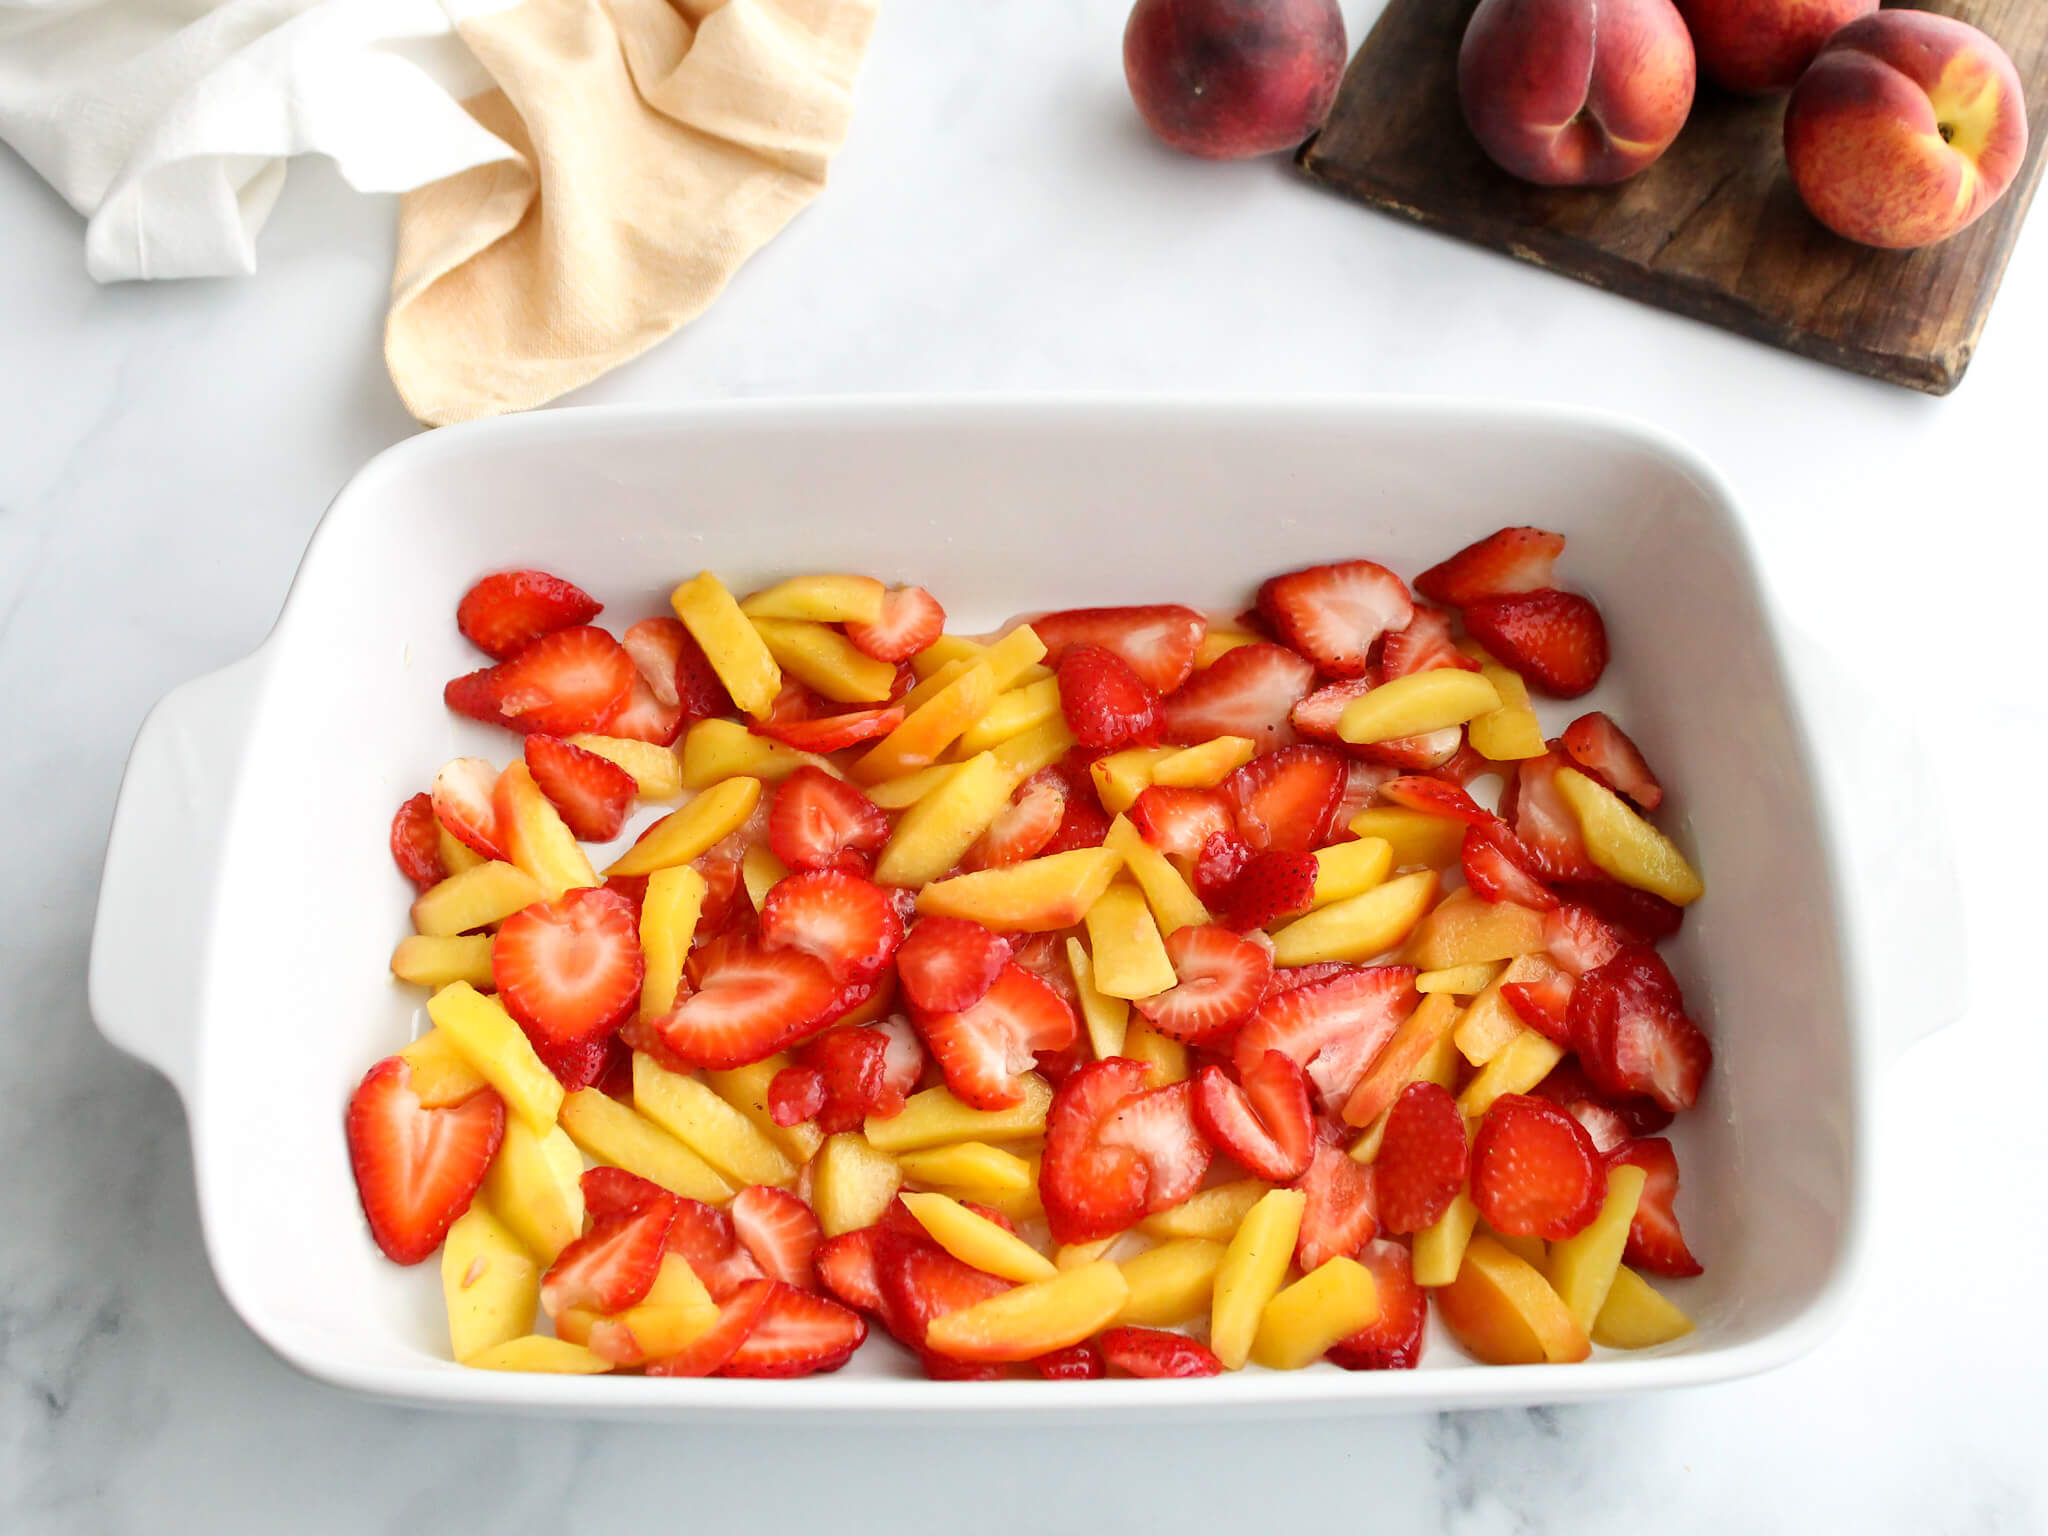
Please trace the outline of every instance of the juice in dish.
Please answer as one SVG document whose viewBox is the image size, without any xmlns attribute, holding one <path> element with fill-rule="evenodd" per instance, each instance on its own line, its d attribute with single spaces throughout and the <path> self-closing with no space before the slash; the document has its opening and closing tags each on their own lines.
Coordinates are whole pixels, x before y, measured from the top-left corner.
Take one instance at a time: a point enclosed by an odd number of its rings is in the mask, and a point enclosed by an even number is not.
<svg viewBox="0 0 2048 1536">
<path fill-rule="evenodd" d="M 934 595 L 852 574 L 800 575 L 741 598 L 706 571 L 614 638 L 587 594 L 548 572 L 494 574 L 462 597 L 457 623 L 492 663 L 446 685 L 452 710 L 510 731 L 511 762 L 458 758 L 398 810 L 390 846 L 418 893 L 392 972 L 426 991 L 430 1029 L 367 1073 L 345 1127 L 371 1236 L 395 1263 L 440 1258 L 454 1358 L 484 1369 L 792 1377 L 841 1367 L 878 1327 L 935 1378 L 1197 1376 L 1242 1368 L 1412 1369 L 1431 1303 L 1467 1356 L 1488 1363 L 1558 1362 L 1671 1341 L 1691 1325 L 1656 1282 L 1699 1273 L 1674 1211 L 1680 1170 L 1663 1128 L 1697 1101 L 1712 1055 L 1658 949 L 1705 890 L 1688 857 L 1653 824 L 1666 791 L 1623 728 L 1595 710 L 1548 734 L 1535 702 L 1584 696 L 1608 666 L 1608 636 L 1592 601 L 1554 584 L 1562 537 L 1509 527 L 1407 582 L 1365 558 L 1271 576 L 1234 619 L 1174 604 L 1054 611 L 975 639 L 951 634 Z"/>
</svg>

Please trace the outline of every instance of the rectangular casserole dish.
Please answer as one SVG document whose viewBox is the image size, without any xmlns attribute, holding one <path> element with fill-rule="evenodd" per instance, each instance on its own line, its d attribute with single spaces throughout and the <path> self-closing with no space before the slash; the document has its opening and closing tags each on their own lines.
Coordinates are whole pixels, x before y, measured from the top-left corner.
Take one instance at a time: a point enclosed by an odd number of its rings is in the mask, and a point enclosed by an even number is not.
<svg viewBox="0 0 2048 1536">
<path fill-rule="evenodd" d="M 1862 1243 L 1868 1106 L 1876 1064 L 1952 1007 L 1955 943 L 1947 864 L 1905 767 L 1817 781 L 1810 744 L 1846 765 L 1907 757 L 1841 687 L 1802 664 L 1796 687 L 1730 497 L 1710 469 L 1655 433 L 1608 419 L 1544 408 L 1394 402 L 866 401 L 551 412 L 440 431 L 396 445 L 355 476 L 317 529 L 274 631 L 255 655 L 169 695 L 142 727 L 115 812 L 92 955 L 91 1009 L 108 1038 L 163 1070 L 187 1104 L 206 1245 L 223 1290 L 248 1325 L 293 1365 L 342 1386 L 421 1403 L 628 1416 L 788 1414 L 1212 1415 L 1463 1407 L 1558 1401 L 1729 1378 L 1780 1364 L 1814 1344 L 1839 1311 Z M 1409 575 L 1503 523 L 1538 523 L 1569 535 L 1566 576 L 1601 604 L 1618 659 L 1597 695 L 1545 711 L 1548 730 L 1595 706 L 1623 719 L 1674 792 L 1661 820 L 1701 866 L 1711 890 L 1668 953 L 1718 1054 L 1704 1100 L 1675 1130 L 1686 1180 L 1679 1210 L 1707 1275 L 1673 1289 L 1699 1330 L 1661 1349 L 1570 1366 L 1478 1367 L 1435 1333 L 1420 1371 L 1263 1373 L 1194 1381 L 930 1383 L 889 1343 L 871 1344 L 841 1373 L 790 1382 L 521 1376 L 471 1371 L 449 1362 L 435 1265 L 396 1269 L 368 1241 L 343 1147 L 341 1107 L 367 1064 L 413 1037 L 421 996 L 384 971 L 411 894 L 385 850 L 390 813 L 452 755 L 511 756 L 511 738 L 450 716 L 440 684 L 478 662 L 452 621 L 458 595 L 484 571 L 528 564 L 564 573 L 609 605 L 604 623 L 662 611 L 675 580 L 710 567 L 740 590 L 798 571 L 850 569 L 931 586 L 966 633 L 1034 608 L 1176 600 L 1234 612 L 1266 573 L 1365 554 Z M 1923 981 L 1870 973 L 1909 919 Z"/>
</svg>

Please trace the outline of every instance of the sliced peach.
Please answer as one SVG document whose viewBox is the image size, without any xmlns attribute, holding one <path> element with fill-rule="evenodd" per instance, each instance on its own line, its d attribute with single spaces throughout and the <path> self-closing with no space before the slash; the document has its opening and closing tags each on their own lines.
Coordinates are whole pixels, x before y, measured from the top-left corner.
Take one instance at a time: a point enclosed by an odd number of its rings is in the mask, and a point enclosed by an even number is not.
<svg viewBox="0 0 2048 1536">
<path fill-rule="evenodd" d="M 1007 805 L 1016 786 L 1007 768 L 989 751 L 963 761 L 944 783 L 921 798 L 902 815 L 877 863 L 874 878 L 883 885 L 920 888 L 954 867 Z"/>
<path fill-rule="evenodd" d="M 1247 1214 L 1273 1186 L 1256 1179 L 1247 1178 L 1206 1188 L 1179 1205 L 1145 1218 L 1138 1229 L 1149 1235 L 1167 1239 L 1188 1237 L 1227 1242 L 1238 1230 Z"/>
<path fill-rule="evenodd" d="M 758 1062 L 730 1070 L 705 1070 L 702 1075 L 706 1083 L 724 1100 L 749 1119 L 761 1134 L 781 1148 L 795 1163 L 806 1163 L 816 1156 L 825 1138 L 814 1120 L 803 1120 L 786 1127 L 775 1123 L 770 1109 L 768 1089 L 776 1074 L 791 1065 L 788 1055 L 779 1053 Z"/>
<path fill-rule="evenodd" d="M 654 824 L 642 838 L 608 868 L 607 875 L 639 875 L 692 862 L 747 822 L 758 804 L 764 787 L 758 778 L 737 777 L 712 785 L 686 804 Z"/>
<path fill-rule="evenodd" d="M 600 1374 L 612 1370 L 613 1364 L 586 1347 L 548 1336 L 528 1334 L 486 1350 L 461 1363 L 473 1369 L 550 1374 Z"/>
<path fill-rule="evenodd" d="M 1458 1099 L 1459 1110 L 1469 1119 L 1481 1118 L 1500 1095 L 1529 1093 L 1561 1061 L 1564 1048 L 1538 1032 L 1523 1028 L 1509 1043 L 1494 1054 L 1464 1088 Z"/>
<path fill-rule="evenodd" d="M 1468 1192 L 1461 1190 L 1435 1223 L 1415 1234 L 1412 1243 L 1412 1268 L 1416 1284 L 1426 1287 L 1446 1287 L 1456 1278 L 1478 1221 L 1478 1211 Z"/>
<path fill-rule="evenodd" d="M 436 1026 L 504 1098 L 507 1107 L 539 1135 L 555 1125 L 563 1097 L 561 1083 L 536 1055 L 527 1037 L 496 998 L 479 993 L 466 982 L 455 982 L 431 996 L 426 1007 Z"/>
<path fill-rule="evenodd" d="M 963 917 L 1000 932 L 1059 930 L 1080 923 L 1111 883 L 1122 860 L 1114 850 L 1090 847 L 1036 858 L 1006 866 L 964 874 L 929 884 L 917 895 L 917 910 L 923 914 Z"/>
<path fill-rule="evenodd" d="M 566 1095 L 563 1110 L 563 1128 L 577 1145 L 597 1161 L 627 1170 L 682 1195 L 712 1203 L 729 1201 L 736 1187 L 697 1152 L 650 1119 L 596 1089 L 585 1088 Z"/>
<path fill-rule="evenodd" d="M 927 1331 L 928 1347 L 947 1358 L 978 1363 L 999 1363 L 1026 1360 L 1082 1341 L 1113 1321 L 1128 1297 L 1128 1287 L 1117 1265 L 1100 1259 L 934 1318 Z"/>
<path fill-rule="evenodd" d="M 1337 729 L 1343 741 L 1355 744 L 1368 744 L 1425 734 L 1455 726 L 1501 706 L 1501 699 L 1493 684 L 1481 674 L 1453 668 L 1441 668 L 1413 673 L 1384 683 L 1346 704 Z"/>
<path fill-rule="evenodd" d="M 865 785 L 931 765 L 963 733 L 982 717 L 996 695 L 995 681 L 987 662 L 979 661 L 971 664 L 956 678 L 909 712 L 904 721 L 852 765 L 851 777 Z"/>
<path fill-rule="evenodd" d="M 1109 754 L 1095 760 L 1090 766 L 1090 774 L 1102 806 L 1114 816 L 1127 811 L 1144 789 L 1151 786 L 1153 769 L 1161 762 L 1175 755 L 1179 749 L 1167 747 L 1136 747 Z"/>
<path fill-rule="evenodd" d="M 437 846 L 439 850 L 444 871 L 447 876 L 453 876 L 474 868 L 486 862 L 483 856 L 474 851 L 437 822 L 436 827 Z"/>
<path fill-rule="evenodd" d="M 1541 912 L 1509 902 L 1487 902 L 1467 889 L 1451 894 L 1419 923 L 1408 943 L 1408 959 L 1425 970 L 1505 960 L 1544 949 L 1544 921 Z"/>
<path fill-rule="evenodd" d="M 667 799 L 679 795 L 683 788 L 680 761 L 673 749 L 653 742 L 583 733 L 568 738 L 572 744 L 605 758 L 625 770 L 634 778 L 638 794 L 642 799 Z"/>
<path fill-rule="evenodd" d="M 1448 994 L 1435 993 L 1424 996 L 1419 1006 L 1397 1027 L 1343 1107 L 1344 1120 L 1353 1125 L 1367 1126 L 1388 1109 L 1449 1032 L 1459 1013 L 1456 1003 Z"/>
<path fill-rule="evenodd" d="M 742 884 L 755 911 L 760 911 L 769 890 L 791 873 L 764 842 L 748 845 L 741 858 L 740 869 Z"/>
<path fill-rule="evenodd" d="M 1184 748 L 1157 762 L 1152 771 L 1153 784 L 1171 787 L 1208 788 L 1218 786 L 1234 771 L 1256 755 L 1257 745 L 1251 738 L 1226 734 L 1200 744 Z"/>
<path fill-rule="evenodd" d="M 681 777 L 683 788 L 702 791 L 718 783 L 744 777 L 766 782 L 778 782 L 805 766 L 813 766 L 838 778 L 845 778 L 844 772 L 828 758 L 805 752 L 748 731 L 746 727 L 730 719 L 714 718 L 699 721 L 689 727 L 682 744 Z"/>
<path fill-rule="evenodd" d="M 938 763 L 867 787 L 865 792 L 871 801 L 885 811 L 903 811 L 916 804 L 949 780 L 961 765 L 956 763 Z"/>
<path fill-rule="evenodd" d="M 1555 785 L 1579 819 L 1588 854 L 1596 865 L 1620 882 L 1684 906 L 1700 898 L 1705 890 L 1703 881 L 1675 845 L 1609 789 L 1573 768 L 1557 770 Z"/>
<path fill-rule="evenodd" d="M 586 1211 L 579 1180 L 585 1166 L 576 1146 L 559 1127 L 538 1136 L 517 1118 L 508 1118 L 499 1151 L 489 1167 L 480 1193 L 482 1199 L 544 1267 L 552 1263 L 564 1247 L 581 1235 Z"/>
<path fill-rule="evenodd" d="M 644 963 L 643 984 L 639 1015 L 644 1021 L 660 1017 L 672 1010 L 708 888 L 705 878 L 691 866 L 683 865 L 657 871 L 648 878 L 638 927 Z"/>
<path fill-rule="evenodd" d="M 1195 666 L 1198 670 L 1209 666 L 1229 651 L 1241 646 L 1259 643 L 1259 637 L 1244 631 L 1209 628 L 1197 648 Z"/>
<path fill-rule="evenodd" d="M 1473 998 L 1458 1019 L 1453 1034 L 1460 1051 L 1474 1067 L 1482 1066 L 1512 1041 L 1525 1028 L 1520 1017 L 1502 994 L 1502 987 L 1509 982 L 1524 983 L 1540 980 L 1549 966 L 1544 956 L 1529 954 L 1510 960 Z"/>
<path fill-rule="evenodd" d="M 458 1362 L 531 1332 L 539 1305 L 540 1268 L 526 1246 L 480 1201 L 474 1201 L 449 1229 L 443 1245 L 440 1269 L 453 1355 Z"/>
<path fill-rule="evenodd" d="M 1385 881 L 1393 866 L 1393 847 L 1384 839 L 1372 837 L 1334 844 L 1317 851 L 1314 856 L 1317 866 L 1313 896 L 1313 906 L 1321 907 L 1368 892 Z"/>
<path fill-rule="evenodd" d="M 978 1110 L 966 1105 L 941 1085 L 910 1095 L 903 1110 L 888 1118 L 868 1117 L 865 1128 L 867 1142 L 880 1152 L 899 1153 L 973 1140 L 1003 1143 L 1042 1136 L 1052 1093 L 1044 1079 L 1031 1072 L 1023 1077 L 1024 1098 L 1019 1104 L 1000 1110 Z"/>
<path fill-rule="evenodd" d="M 435 1108 L 460 1103 L 489 1083 L 455 1045 L 451 1037 L 435 1026 L 399 1051 L 411 1066 L 411 1088 L 424 1108 Z"/>
<path fill-rule="evenodd" d="M 490 926 L 547 896 L 537 879 L 508 861 L 487 861 L 444 879 L 422 893 L 411 905 L 411 918 L 416 929 L 425 936 L 451 936 Z"/>
<path fill-rule="evenodd" d="M 1229 1242 L 1215 1277 L 1210 1347 L 1227 1369 L 1241 1369 L 1248 1359 L 1265 1307 L 1280 1289 L 1295 1248 L 1307 1196 L 1297 1189 L 1269 1189 L 1250 1209 Z"/>
<path fill-rule="evenodd" d="M 1050 677 L 999 693 L 980 720 L 963 734 L 955 746 L 955 754 L 964 757 L 990 748 L 1060 715 L 1061 709 L 1056 678 Z"/>
<path fill-rule="evenodd" d="M 1226 1251 L 1224 1242 L 1206 1238 L 1176 1238 L 1120 1263 L 1130 1293 L 1116 1321 L 1134 1326 L 1175 1327 L 1208 1314 L 1212 1308 L 1215 1279 Z"/>
<path fill-rule="evenodd" d="M 1186 1045 L 1154 1028 L 1143 1016 L 1134 1012 L 1129 1016 L 1122 1050 L 1117 1053 L 1147 1065 L 1151 1086 L 1164 1086 L 1187 1080 L 1191 1073 Z"/>
<path fill-rule="evenodd" d="M 523 760 L 514 760 L 501 774 L 494 791 L 494 808 L 509 861 L 531 874 L 552 900 L 570 889 L 594 886 L 601 882 L 582 847 L 534 781 Z"/>
<path fill-rule="evenodd" d="M 1437 1040 L 1407 1078 L 1408 1082 L 1431 1082 L 1450 1091 L 1455 1089 L 1462 1060 L 1451 1038 L 1447 1034 Z M 1377 1157 L 1391 1111 L 1390 1105 L 1370 1122 L 1349 1150 L 1349 1156 L 1362 1163 L 1370 1163 Z"/>
<path fill-rule="evenodd" d="M 632 1063 L 634 1106 L 640 1114 L 681 1142 L 736 1186 L 759 1185 L 789 1186 L 795 1182 L 798 1169 L 789 1157 L 742 1114 L 699 1079 L 669 1071 L 643 1052 L 635 1052 Z"/>
<path fill-rule="evenodd" d="M 718 1320 L 719 1309 L 707 1301 L 707 1307 L 642 1302 L 612 1317 L 593 1317 L 585 1347 L 621 1366 L 634 1366 L 680 1352 L 708 1333 Z"/>
<path fill-rule="evenodd" d="M 1312 1272 L 1276 1293 L 1262 1311 L 1251 1351 L 1251 1359 L 1267 1369 L 1298 1370 L 1320 1359 L 1331 1347 L 1377 1321 L 1381 1309 L 1372 1272 L 1351 1257 L 1333 1256 Z"/>
<path fill-rule="evenodd" d="M 1066 955 L 1079 999 L 1082 1018 L 1095 1059 L 1102 1060 L 1123 1053 L 1131 1010 L 1127 1001 L 1105 995 L 1094 984 L 1092 962 L 1084 946 L 1073 936 L 1065 940 Z"/>
<path fill-rule="evenodd" d="M 746 597 L 738 604 L 742 613 L 753 619 L 804 620 L 821 623 L 875 623 L 881 618 L 885 589 L 882 582 L 862 575 L 818 574 L 790 578 Z"/>
<path fill-rule="evenodd" d="M 1455 819 L 1397 806 L 1373 806 L 1361 812 L 1347 825 L 1356 838 L 1383 838 L 1392 848 L 1393 867 L 1398 870 L 1419 867 L 1442 868 L 1459 863 L 1465 827 Z"/>
<path fill-rule="evenodd" d="M 1060 761 L 1078 743 L 1063 716 L 1055 716 L 999 743 L 992 749 L 999 760 L 1007 766 L 1019 784 L 1037 772 Z"/>
<path fill-rule="evenodd" d="M 1106 995 L 1127 999 L 1152 996 L 1176 985 L 1177 976 L 1164 948 L 1161 932 L 1140 888 L 1132 881 L 1113 881 L 1085 914 L 1096 987 Z"/>
<path fill-rule="evenodd" d="M 1036 1182 L 1030 1162 L 1014 1153 L 984 1142 L 969 1141 L 899 1154 L 898 1162 L 905 1179 L 929 1187 L 960 1187 L 1021 1194 Z"/>
<path fill-rule="evenodd" d="M 1549 1247 L 1542 1238 L 1531 1235 L 1518 1235 L 1501 1233 L 1482 1223 L 1478 1231 L 1488 1236 L 1512 1253 L 1542 1272 L 1547 1272 Z"/>
<path fill-rule="evenodd" d="M 1494 686 L 1501 702 L 1498 707 L 1475 717 L 1467 725 L 1467 737 L 1474 750 L 1491 762 L 1505 762 L 1545 756 L 1548 748 L 1539 720 L 1529 701 L 1528 689 L 1522 677 L 1480 652 L 1481 676 Z"/>
<path fill-rule="evenodd" d="M 1693 1331 L 1693 1323 L 1681 1309 L 1657 1292 L 1634 1271 L 1623 1266 L 1617 1272 L 1592 1329 L 1592 1341 L 1607 1348 L 1642 1349 L 1669 1342 Z"/>
<path fill-rule="evenodd" d="M 1059 1246 L 1054 1255 L 1055 1268 L 1062 1270 L 1072 1269 L 1107 1257 L 1112 1249 L 1123 1241 L 1125 1234 L 1117 1233 L 1107 1237 L 1083 1243 Z"/>
<path fill-rule="evenodd" d="M 1052 673 L 1037 665 L 1046 652 L 1043 644 L 1030 626 L 1019 626 L 988 646 L 947 636 L 911 662 L 921 680 L 902 701 L 907 709 L 914 710 L 962 675 L 969 666 L 979 662 L 989 666 L 992 676 L 992 694 L 1050 677 Z M 950 652 L 942 665 L 927 671 L 921 663 L 943 647 Z"/>
<path fill-rule="evenodd" d="M 1143 839 L 1126 815 L 1117 814 L 1102 845 L 1120 854 L 1126 869 L 1143 892 L 1162 936 L 1169 935 L 1183 927 L 1205 925 L 1215 920 L 1172 862 Z"/>
<path fill-rule="evenodd" d="M 844 1132 L 827 1137 L 812 1165 L 811 1204 L 826 1237 L 833 1237 L 868 1226 L 879 1220 L 901 1188 L 901 1173 L 894 1159 L 858 1132 Z"/>
<path fill-rule="evenodd" d="M 780 669 L 754 625 L 716 576 L 707 571 L 678 586 L 671 594 L 671 607 L 700 647 L 735 703 L 746 713 L 757 719 L 767 719 L 782 685 Z"/>
<path fill-rule="evenodd" d="M 1553 1288 L 1564 1301 L 1575 1322 L 1583 1331 L 1592 1329 L 1617 1274 L 1647 1177 L 1643 1168 L 1624 1163 L 1609 1169 L 1601 1211 L 1592 1222 L 1578 1233 L 1550 1245 L 1546 1272 Z"/>
<path fill-rule="evenodd" d="M 1434 871 L 1424 870 L 1396 877 L 1364 892 L 1317 909 L 1292 922 L 1274 934 L 1274 963 L 1291 966 L 1326 961 L 1362 962 L 1399 947 L 1437 898 L 1438 879 Z"/>
<path fill-rule="evenodd" d="M 480 989 L 494 984 L 491 963 L 492 939 L 487 935 L 461 936 L 436 936 L 414 935 L 402 939 L 392 954 L 390 967 L 394 976 L 409 983 L 436 989 L 456 981 L 465 981 Z"/>
<path fill-rule="evenodd" d="M 895 679 L 895 666 L 860 652 L 841 631 L 819 622 L 755 616 L 751 622 L 783 674 L 793 676 L 828 700 L 854 706 L 877 705 L 890 699 Z"/>
<path fill-rule="evenodd" d="M 1424 971 L 1416 977 L 1416 989 L 1424 994 L 1443 993 L 1458 996 L 1473 997 L 1484 991 L 1498 976 L 1503 968 L 1500 964 L 1489 962 Z"/>
<path fill-rule="evenodd" d="M 971 1267 L 1020 1283 L 1048 1279 L 1059 1273 L 1049 1258 L 1003 1227 L 945 1195 L 928 1191 L 901 1193 L 898 1198 L 940 1247 Z"/>
<path fill-rule="evenodd" d="M 1493 1236 L 1476 1235 L 1466 1248 L 1456 1279 L 1436 1292 L 1438 1314 L 1467 1353 L 1488 1365 L 1583 1361 L 1590 1353 L 1590 1342 L 1561 1299 L 1537 1269 L 1505 1248 Z"/>
</svg>

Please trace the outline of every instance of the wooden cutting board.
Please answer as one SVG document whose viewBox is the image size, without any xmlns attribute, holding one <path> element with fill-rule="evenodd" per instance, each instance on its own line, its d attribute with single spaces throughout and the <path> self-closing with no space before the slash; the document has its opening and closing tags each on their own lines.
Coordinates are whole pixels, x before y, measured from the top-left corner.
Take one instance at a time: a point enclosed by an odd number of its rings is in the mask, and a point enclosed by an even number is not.
<svg viewBox="0 0 2048 1536">
<path fill-rule="evenodd" d="M 1940 395 L 1954 389 L 1967 367 L 2040 175 L 2048 132 L 2048 0 L 1924 0 L 1916 7 L 1962 18 L 2001 42 L 2021 72 L 2030 111 L 2031 147 L 2021 177 L 1994 208 L 1959 236 L 1916 252 L 1878 251 L 1842 241 L 1807 215 L 1790 180 L 1781 148 L 1782 99 L 1740 99 L 1703 84 L 1687 127 L 1662 159 L 1619 188 L 1547 189 L 1521 183 L 1491 165 L 1462 122 L 1454 79 L 1457 48 L 1477 0 L 1392 0 L 1350 66 L 1328 123 L 1297 157 L 1307 176 L 1372 206 L 1578 279 L 1859 373 Z"/>
</svg>

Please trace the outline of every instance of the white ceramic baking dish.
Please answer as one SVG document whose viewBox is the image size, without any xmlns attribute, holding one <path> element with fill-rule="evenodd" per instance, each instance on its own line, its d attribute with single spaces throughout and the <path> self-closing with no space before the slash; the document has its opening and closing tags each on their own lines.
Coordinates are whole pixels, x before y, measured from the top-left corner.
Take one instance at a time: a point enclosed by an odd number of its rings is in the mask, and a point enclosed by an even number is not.
<svg viewBox="0 0 2048 1536">
<path fill-rule="evenodd" d="M 167 696 L 140 730 L 113 823 L 92 955 L 91 1010 L 110 1039 L 164 1071 L 186 1099 L 207 1248 L 223 1289 L 246 1322 L 290 1363 L 344 1386 L 421 1402 L 619 1415 L 1249 1413 L 1439 1408 L 1566 1400 L 1733 1377 L 1782 1362 L 1812 1345 L 1839 1311 L 1862 1242 L 1869 1093 L 1882 1060 L 1955 1007 L 1956 906 L 1948 866 L 1897 742 L 1803 664 L 1790 673 L 1737 516 L 1717 476 L 1672 442 L 1629 424 L 1549 409 L 1382 402 L 885 401 L 871 400 L 546 413 L 421 435 L 376 458 L 338 497 L 315 535 L 273 633 L 253 656 Z M 797 571 L 851 569 L 928 584 L 969 632 L 1019 611 L 1088 603 L 1179 600 L 1231 611 L 1264 573 L 1362 554 L 1414 572 L 1508 521 L 1568 533 L 1565 579 L 1599 599 L 1619 658 L 1594 704 L 1622 718 L 1674 790 L 1662 820 L 1695 857 L 1711 885 L 1671 955 L 1718 1053 L 1703 1104 L 1679 1124 L 1683 1221 L 1708 1274 L 1676 1289 L 1699 1331 L 1663 1349 L 1571 1366 L 1480 1367 L 1438 1335 L 1415 1373 L 1250 1372 L 1198 1382 L 931 1384 L 883 1341 L 841 1373 L 792 1382 L 516 1376 L 464 1370 L 447 1361 L 436 1268 L 395 1269 L 369 1243 L 343 1150 L 341 1106 L 367 1064 L 412 1037 L 418 996 L 385 973 L 409 895 L 385 848 L 391 811 L 453 754 L 510 755 L 510 738 L 450 717 L 440 683 L 476 662 L 452 624 L 456 598 L 483 571 L 532 564 L 571 576 L 620 618 L 660 611 L 675 580 L 708 566 L 742 589 Z"/>
</svg>

